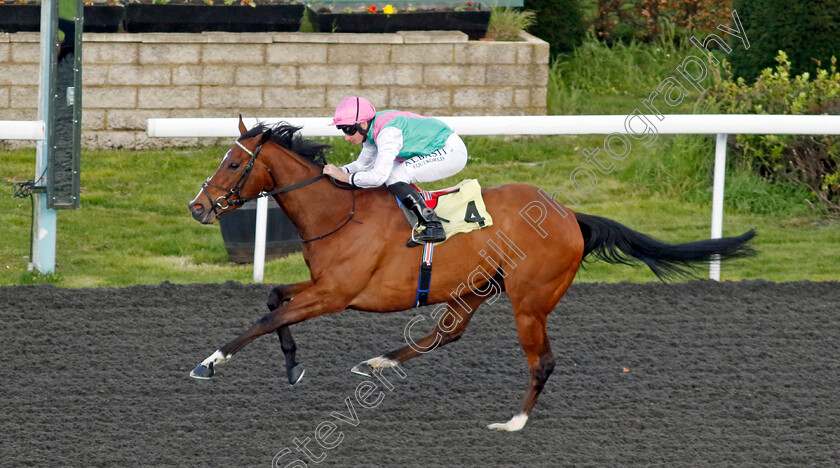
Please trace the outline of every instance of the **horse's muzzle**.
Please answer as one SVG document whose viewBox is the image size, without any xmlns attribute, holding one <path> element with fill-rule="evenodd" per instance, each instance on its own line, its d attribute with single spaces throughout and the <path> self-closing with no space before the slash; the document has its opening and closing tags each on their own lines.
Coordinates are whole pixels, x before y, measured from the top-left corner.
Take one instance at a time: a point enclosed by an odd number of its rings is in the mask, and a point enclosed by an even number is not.
<svg viewBox="0 0 840 468">
<path fill-rule="evenodd" d="M 191 213 L 194 219 L 198 221 L 203 224 L 211 224 L 215 222 L 216 217 L 214 212 L 206 207 L 201 203 L 196 202 L 192 202 L 189 207 Z"/>
</svg>

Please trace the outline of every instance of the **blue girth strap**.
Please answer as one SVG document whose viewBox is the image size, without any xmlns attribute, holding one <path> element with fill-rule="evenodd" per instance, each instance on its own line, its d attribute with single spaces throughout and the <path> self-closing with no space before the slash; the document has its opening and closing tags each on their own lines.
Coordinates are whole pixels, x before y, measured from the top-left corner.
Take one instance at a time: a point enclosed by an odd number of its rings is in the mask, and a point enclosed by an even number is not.
<svg viewBox="0 0 840 468">
<path fill-rule="evenodd" d="M 432 260 L 434 249 L 434 243 L 428 242 L 424 244 L 423 256 L 420 264 L 417 291 L 415 303 L 415 307 L 425 306 L 427 303 L 429 294 L 432 269 Z"/>
</svg>

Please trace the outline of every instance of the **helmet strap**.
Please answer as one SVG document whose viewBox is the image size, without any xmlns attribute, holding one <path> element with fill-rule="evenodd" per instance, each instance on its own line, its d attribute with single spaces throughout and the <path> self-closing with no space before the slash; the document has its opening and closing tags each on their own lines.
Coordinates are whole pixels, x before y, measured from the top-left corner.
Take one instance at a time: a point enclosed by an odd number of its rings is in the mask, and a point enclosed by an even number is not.
<svg viewBox="0 0 840 468">
<path fill-rule="evenodd" d="M 367 140 L 369 131 L 370 129 L 370 122 L 368 122 L 368 129 L 363 129 L 360 123 L 355 124 L 357 131 L 362 134 L 363 138 L 362 143 L 363 143 Z"/>
</svg>

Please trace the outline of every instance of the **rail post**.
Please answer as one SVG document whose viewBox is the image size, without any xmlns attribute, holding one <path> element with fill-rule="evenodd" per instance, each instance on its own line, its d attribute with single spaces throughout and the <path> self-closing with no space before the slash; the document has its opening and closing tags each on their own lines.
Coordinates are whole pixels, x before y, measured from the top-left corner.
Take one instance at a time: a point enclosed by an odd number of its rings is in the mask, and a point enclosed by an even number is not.
<svg viewBox="0 0 840 468">
<path fill-rule="evenodd" d="M 711 239 L 718 239 L 722 237 L 723 208 L 726 160 L 726 154 L 727 134 L 719 133 L 716 136 L 716 142 L 714 172 L 711 235 Z M 709 278 L 716 281 L 720 281 L 721 264 L 719 255 L 715 255 L 710 263 L 710 269 Z"/>
</svg>

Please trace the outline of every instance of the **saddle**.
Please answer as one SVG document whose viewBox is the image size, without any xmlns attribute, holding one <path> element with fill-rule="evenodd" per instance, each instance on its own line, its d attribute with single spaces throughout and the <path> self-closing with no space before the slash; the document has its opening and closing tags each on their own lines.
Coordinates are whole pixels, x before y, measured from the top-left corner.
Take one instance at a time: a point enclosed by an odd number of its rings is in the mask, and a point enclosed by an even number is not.
<svg viewBox="0 0 840 468">
<path fill-rule="evenodd" d="M 435 210 L 440 196 L 445 195 L 452 193 L 458 192 L 461 190 L 461 186 L 464 182 L 461 183 L 461 184 L 451 187 L 444 189 L 437 190 L 433 191 L 426 191 L 414 184 L 411 185 L 422 195 L 425 202 L 428 207 Z"/>
</svg>

